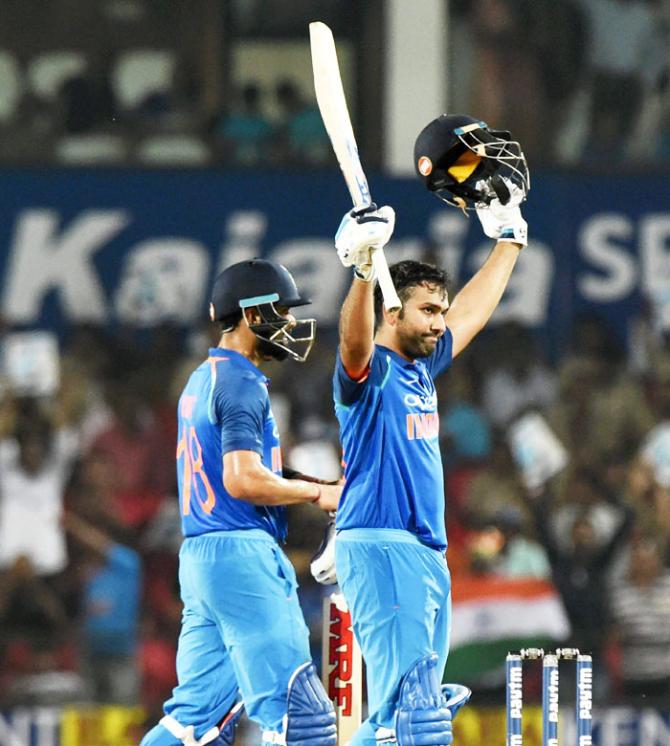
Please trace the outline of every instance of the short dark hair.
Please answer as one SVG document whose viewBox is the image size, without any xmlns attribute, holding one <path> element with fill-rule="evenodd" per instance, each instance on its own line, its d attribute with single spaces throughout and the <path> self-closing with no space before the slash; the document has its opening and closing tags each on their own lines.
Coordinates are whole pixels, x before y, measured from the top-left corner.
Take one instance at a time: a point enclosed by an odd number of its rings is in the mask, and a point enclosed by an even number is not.
<svg viewBox="0 0 670 746">
<path fill-rule="evenodd" d="M 243 318 L 243 313 L 241 309 L 225 316 L 217 320 L 216 322 L 222 333 L 231 332 L 235 330 Z"/>
<path fill-rule="evenodd" d="M 396 290 L 400 299 L 403 304 L 410 296 L 414 288 L 421 285 L 435 287 L 443 290 L 446 294 L 448 287 L 448 277 L 445 271 L 432 264 L 413 260 L 404 260 L 390 266 L 389 270 Z M 376 324 L 378 327 L 383 318 L 383 300 L 381 289 L 377 284 L 374 293 L 374 304 Z"/>
</svg>

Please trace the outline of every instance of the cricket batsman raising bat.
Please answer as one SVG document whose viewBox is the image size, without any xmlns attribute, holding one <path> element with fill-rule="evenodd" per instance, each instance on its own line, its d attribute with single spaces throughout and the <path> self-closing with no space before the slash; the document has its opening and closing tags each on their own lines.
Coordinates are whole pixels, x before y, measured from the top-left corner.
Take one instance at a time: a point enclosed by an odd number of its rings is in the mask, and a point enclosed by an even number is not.
<svg viewBox="0 0 670 746">
<path fill-rule="evenodd" d="M 310 23 L 310 40 L 316 97 L 323 121 L 342 171 L 355 208 L 350 214 L 360 226 L 369 222 L 369 213 L 376 213 L 376 206 L 372 202 L 367 180 L 362 168 L 343 90 L 333 36 L 329 27 L 321 22 Z M 348 266 L 353 266 L 370 281 L 376 274 L 382 293 L 385 307 L 389 310 L 399 309 L 401 304 L 392 282 L 382 248 L 393 231 L 395 217 L 391 208 L 386 208 L 384 213 L 378 213 L 387 226 L 387 238 L 381 245 L 376 235 L 370 236 L 379 243 L 368 253 L 369 263 L 361 264 L 356 256 L 347 256 Z"/>
<path fill-rule="evenodd" d="M 345 469 L 345 485 L 336 516 L 335 566 L 338 584 L 350 611 L 353 628 L 366 665 L 368 717 L 348 742 L 353 746 L 373 746 L 380 744 L 449 746 L 452 741 L 452 718 L 471 695 L 466 686 L 441 683 L 448 653 L 451 618 L 451 582 L 445 556 L 447 546 L 443 476 L 439 440 L 438 402 L 434 379 L 445 371 L 483 328 L 500 301 L 520 253 L 527 243 L 527 227 L 519 208 L 529 188 L 528 170 L 521 148 L 508 133 L 491 130 L 485 123 L 466 115 L 443 115 L 427 125 L 417 138 L 414 153 L 416 171 L 427 188 L 449 204 L 476 212 L 484 233 L 494 241 L 490 255 L 472 279 L 449 301 L 445 271 L 426 263 L 410 260 L 391 265 L 389 274 L 403 307 L 390 307 L 380 288 L 374 288 L 372 266 L 393 232 L 393 210 L 389 207 L 345 215 L 335 237 L 337 253 L 345 267 L 354 266 L 354 276 L 340 316 L 339 341 L 333 384 Z"/>
</svg>

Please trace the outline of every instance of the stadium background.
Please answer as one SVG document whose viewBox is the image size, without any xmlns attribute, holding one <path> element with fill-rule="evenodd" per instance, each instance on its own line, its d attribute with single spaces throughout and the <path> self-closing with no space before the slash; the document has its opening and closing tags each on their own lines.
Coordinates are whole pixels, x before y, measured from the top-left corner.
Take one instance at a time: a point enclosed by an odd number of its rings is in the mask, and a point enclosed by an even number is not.
<svg viewBox="0 0 670 746">
<path fill-rule="evenodd" d="M 447 266 L 456 289 L 472 274 L 488 248 L 476 222 L 432 199 L 412 175 L 411 152 L 415 135 L 426 122 L 446 110 L 467 112 L 510 131 L 523 143 L 534 183 L 525 210 L 532 241 L 491 324 L 443 382 L 440 401 L 456 616 L 451 675 L 475 687 L 474 705 L 459 716 L 463 744 L 502 743 L 502 650 L 513 641 L 568 642 L 596 654 L 596 743 L 654 746 L 670 739 L 670 453 L 666 422 L 670 414 L 670 207 L 670 6 L 666 0 L 482 0 L 471 1 L 221 0 L 4 0 L 0 14 L 0 242 L 2 364 L 0 426 L 0 746 L 103 746 L 136 744 L 174 683 L 174 650 L 180 615 L 175 569 L 179 539 L 174 477 L 175 401 L 186 376 L 213 338 L 205 317 L 210 283 L 218 268 L 248 256 L 271 256 L 285 263 L 314 298 L 319 340 L 305 367 L 287 364 L 272 371 L 273 407 L 282 425 L 285 463 L 325 477 L 338 474 L 337 432 L 329 398 L 337 315 L 348 280 L 332 249 L 332 235 L 349 201 L 314 104 L 306 23 L 322 19 L 334 29 L 361 154 L 376 200 L 394 205 L 399 219 L 388 257 L 433 259 Z M 508 427 L 529 411 L 541 413 L 569 452 L 568 465 L 533 498 L 509 448 Z M 307 564 L 321 537 L 322 519 L 312 511 L 293 509 L 288 549 L 301 578 L 301 597 L 319 660 L 321 589 L 312 582 Z M 550 598 L 556 613 L 532 630 L 515 628 L 514 619 L 530 619 L 538 599 Z M 121 578 L 101 574 L 111 550 L 123 557 Z M 476 625 L 458 630 L 458 609 L 466 606 Z M 499 598 L 506 597 L 512 621 L 500 618 Z M 254 730 L 241 729 L 239 744 L 253 743 Z M 537 698 L 537 676 L 529 675 L 528 696 Z M 529 734 L 537 731 L 537 713 L 528 718 Z"/>
</svg>

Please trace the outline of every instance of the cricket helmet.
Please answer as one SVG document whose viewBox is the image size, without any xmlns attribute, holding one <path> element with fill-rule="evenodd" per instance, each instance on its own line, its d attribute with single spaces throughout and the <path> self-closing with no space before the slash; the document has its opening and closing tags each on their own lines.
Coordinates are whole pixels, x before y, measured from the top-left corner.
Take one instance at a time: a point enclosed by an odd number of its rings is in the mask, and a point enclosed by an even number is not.
<svg viewBox="0 0 670 746">
<path fill-rule="evenodd" d="M 418 135 L 414 149 L 414 162 L 417 173 L 428 189 L 448 204 L 465 209 L 473 209 L 479 204 L 487 204 L 497 197 L 504 205 L 509 199 L 510 193 L 505 183 L 505 178 L 522 190 L 524 197 L 530 188 L 530 180 L 526 160 L 520 145 L 517 141 L 512 140 L 509 132 L 490 129 L 486 123 L 466 115 L 456 114 L 452 115 L 444 114 L 430 122 Z"/>
<path fill-rule="evenodd" d="M 215 279 L 211 296 L 210 313 L 211 320 L 221 322 L 224 333 L 234 330 L 240 317 L 245 320 L 251 330 L 259 338 L 259 351 L 280 361 L 289 357 L 302 362 L 306 359 L 314 343 L 316 324 L 314 319 L 295 320 L 292 316 L 288 318 L 280 313 L 278 309 L 288 309 L 309 304 L 311 300 L 301 295 L 291 274 L 283 265 L 269 260 L 253 259 L 234 264 L 222 271 Z M 257 323 L 248 323 L 244 311 L 248 308 L 256 308 L 262 320 Z"/>
</svg>

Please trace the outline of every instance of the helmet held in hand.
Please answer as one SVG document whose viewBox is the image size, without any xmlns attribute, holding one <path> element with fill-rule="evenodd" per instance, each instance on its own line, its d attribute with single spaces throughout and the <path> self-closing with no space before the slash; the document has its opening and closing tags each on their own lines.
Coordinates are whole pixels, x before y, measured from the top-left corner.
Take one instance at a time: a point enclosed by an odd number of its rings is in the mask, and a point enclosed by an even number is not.
<svg viewBox="0 0 670 746">
<path fill-rule="evenodd" d="M 530 187 L 530 177 L 525 157 L 519 143 L 511 139 L 510 132 L 490 129 L 486 123 L 466 115 L 456 114 L 452 115 L 444 114 L 429 123 L 417 137 L 414 150 L 414 162 L 417 173 L 428 189 L 448 204 L 465 209 L 474 209 L 479 205 L 488 204 L 496 198 L 504 205 L 510 197 L 506 182 L 510 182 L 523 191 L 524 198 Z"/>
</svg>

